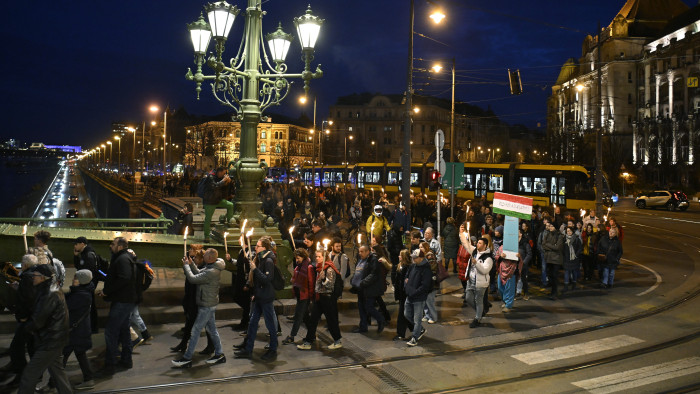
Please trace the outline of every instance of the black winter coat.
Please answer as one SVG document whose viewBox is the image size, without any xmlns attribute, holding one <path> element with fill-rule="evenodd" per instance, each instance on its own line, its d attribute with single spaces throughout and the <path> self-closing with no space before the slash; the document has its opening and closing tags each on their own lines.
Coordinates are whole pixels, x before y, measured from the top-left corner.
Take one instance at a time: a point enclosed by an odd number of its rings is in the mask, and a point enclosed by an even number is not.
<svg viewBox="0 0 700 394">
<path fill-rule="evenodd" d="M 615 268 L 619 265 L 621 257 L 623 253 L 622 243 L 619 241 L 618 237 L 611 238 L 607 235 L 601 235 L 598 245 L 597 252 L 598 255 L 604 254 L 606 258 L 602 262 L 603 265 L 611 268 Z"/>
<path fill-rule="evenodd" d="M 70 291 L 65 297 L 69 313 L 69 324 L 70 330 L 69 343 L 64 350 L 64 354 L 70 351 L 84 352 L 92 348 L 90 310 L 91 309 L 92 295 L 95 290 L 95 285 L 91 282 L 85 285 L 71 286 Z"/>
<path fill-rule="evenodd" d="M 133 259 L 130 253 L 124 249 L 112 255 L 109 269 L 104 284 L 103 292 L 106 296 L 106 300 L 111 302 L 130 303 L 137 304 L 137 295 L 135 281 L 133 276 L 134 270 L 133 263 Z"/>
<path fill-rule="evenodd" d="M 24 328 L 35 336 L 35 350 L 44 350 L 63 349 L 68 342 L 69 326 L 69 315 L 64 296 L 58 287 L 52 283 L 52 280 L 47 280 L 35 287 L 37 292 L 37 296 L 34 310 L 31 317 Z"/>
<path fill-rule="evenodd" d="M 407 274 L 408 281 L 405 285 L 405 290 L 408 302 L 425 301 L 427 300 L 428 293 L 433 290 L 432 279 L 433 275 L 427 258 L 420 263 L 415 263 L 409 266 Z"/>
<path fill-rule="evenodd" d="M 269 251 L 259 253 L 256 268 L 253 272 L 254 292 L 255 301 L 265 303 L 274 301 L 275 297 L 275 293 L 272 281 L 274 274 L 274 261 L 272 257 L 273 252 Z"/>
<path fill-rule="evenodd" d="M 36 299 L 36 290 L 33 284 L 33 269 L 26 270 L 20 274 L 20 279 L 18 289 L 18 299 L 15 314 L 17 320 L 29 319 L 33 312 Z"/>
<path fill-rule="evenodd" d="M 362 272 L 362 278 L 361 287 L 365 297 L 378 297 L 383 295 L 385 287 L 385 276 L 382 272 L 382 265 L 378 260 L 377 256 L 373 253 L 368 256 L 366 265 Z"/>
<path fill-rule="evenodd" d="M 97 256 L 95 251 L 90 245 L 86 245 L 82 252 L 78 255 L 74 257 L 74 265 L 76 270 L 86 269 L 91 271 L 92 275 L 92 282 L 96 284 L 101 276 L 102 275 L 98 275 L 97 268 Z"/>
<path fill-rule="evenodd" d="M 233 298 L 235 302 L 241 306 L 246 305 L 246 308 L 250 303 L 250 299 L 251 295 L 249 290 L 245 290 L 247 284 L 247 280 L 250 269 L 250 264 L 244 250 L 241 249 L 237 258 L 236 269 L 236 273 L 233 279 Z"/>
<path fill-rule="evenodd" d="M 214 205 L 218 204 L 221 200 L 225 198 L 228 191 L 228 184 L 222 179 L 218 180 L 215 175 L 211 173 L 207 175 L 206 185 L 203 200 L 203 204 L 208 205 Z"/>
<path fill-rule="evenodd" d="M 394 284 L 394 296 L 395 300 L 399 301 L 406 298 L 405 287 L 405 279 L 407 278 L 408 268 L 407 266 L 404 266 L 402 270 L 397 264 L 396 268 L 395 273 L 393 273 L 392 281 Z M 402 305 L 399 307 L 403 307 Z"/>
</svg>

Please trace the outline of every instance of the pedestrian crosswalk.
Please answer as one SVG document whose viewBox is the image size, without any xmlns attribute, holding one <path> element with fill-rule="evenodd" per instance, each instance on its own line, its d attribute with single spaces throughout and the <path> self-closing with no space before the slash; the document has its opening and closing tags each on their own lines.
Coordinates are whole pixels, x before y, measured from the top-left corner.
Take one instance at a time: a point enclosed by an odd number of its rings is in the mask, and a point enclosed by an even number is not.
<svg viewBox="0 0 700 394">
<path fill-rule="evenodd" d="M 644 342 L 643 340 L 627 335 L 620 335 L 576 344 L 512 355 L 512 357 L 524 363 L 532 365 L 571 358 L 624 347 Z"/>
<path fill-rule="evenodd" d="M 689 375 L 700 376 L 700 357 L 691 357 L 682 359 L 626 371 L 574 382 L 572 382 L 573 385 L 591 393 L 599 394 L 612 393 L 622 391 L 628 391 L 643 386 Z"/>
</svg>

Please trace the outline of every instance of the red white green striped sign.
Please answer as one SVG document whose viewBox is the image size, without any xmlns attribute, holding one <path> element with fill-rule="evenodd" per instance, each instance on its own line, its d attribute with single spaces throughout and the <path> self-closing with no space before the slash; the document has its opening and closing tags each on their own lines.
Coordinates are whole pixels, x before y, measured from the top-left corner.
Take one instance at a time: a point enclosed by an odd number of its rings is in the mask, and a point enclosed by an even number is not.
<svg viewBox="0 0 700 394">
<path fill-rule="evenodd" d="M 521 196 L 497 192 L 495 192 L 492 209 L 494 213 L 517 217 L 523 219 L 531 219 L 533 199 Z"/>
</svg>

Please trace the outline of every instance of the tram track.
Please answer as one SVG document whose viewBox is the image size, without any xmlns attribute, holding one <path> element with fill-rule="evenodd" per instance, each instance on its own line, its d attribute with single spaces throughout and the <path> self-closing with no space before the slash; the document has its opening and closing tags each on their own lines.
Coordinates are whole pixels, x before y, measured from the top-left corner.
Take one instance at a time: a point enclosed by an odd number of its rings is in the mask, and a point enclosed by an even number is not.
<svg viewBox="0 0 700 394">
<path fill-rule="evenodd" d="M 195 386 L 279 377 L 292 375 L 346 370 L 375 367 L 406 360 L 425 360 L 443 356 L 459 354 L 472 354 L 532 344 L 572 336 L 589 333 L 641 320 L 676 308 L 694 299 L 700 295 L 700 288 L 696 288 L 693 292 L 682 297 L 652 309 L 609 321 L 605 323 L 582 327 L 560 332 L 472 347 L 429 352 L 418 355 L 404 355 L 385 358 L 353 361 L 330 366 L 322 366 L 307 368 L 299 368 L 282 371 L 272 371 L 217 378 L 119 388 L 98 391 L 94 393 L 114 393 L 148 391 L 158 391 Z M 525 374 L 515 377 L 470 385 L 437 392 L 446 393 L 503 385 L 523 380 L 556 375 L 605 364 L 679 345 L 700 337 L 700 330 L 689 334 L 635 350 L 582 363 L 578 363 Z"/>
</svg>

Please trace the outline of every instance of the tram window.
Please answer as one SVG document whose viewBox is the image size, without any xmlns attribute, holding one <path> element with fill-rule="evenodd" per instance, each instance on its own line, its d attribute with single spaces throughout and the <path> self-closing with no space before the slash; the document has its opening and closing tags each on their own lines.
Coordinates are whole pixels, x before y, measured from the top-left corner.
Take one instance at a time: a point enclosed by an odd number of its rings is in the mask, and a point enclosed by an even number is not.
<svg viewBox="0 0 700 394">
<path fill-rule="evenodd" d="M 564 205 L 566 204 L 566 178 L 562 177 L 551 177 L 550 193 L 550 197 L 552 201 L 557 201 L 555 202 L 559 204 Z"/>
<path fill-rule="evenodd" d="M 486 194 L 487 182 L 488 175 L 484 174 L 476 174 L 476 183 L 475 196 L 479 197 Z"/>
<path fill-rule="evenodd" d="M 532 178 L 528 177 L 520 177 L 518 184 L 518 190 L 519 192 L 530 193 L 532 192 Z"/>
<path fill-rule="evenodd" d="M 343 182 L 343 173 L 341 172 L 336 172 L 334 173 L 336 182 Z"/>
<path fill-rule="evenodd" d="M 388 184 L 390 185 L 394 185 L 398 184 L 399 176 L 399 175 L 398 171 L 389 171 L 388 176 Z"/>
<path fill-rule="evenodd" d="M 365 180 L 364 178 L 365 183 L 378 184 L 380 181 L 380 173 L 377 171 L 368 171 L 366 172 L 365 173 Z"/>
<path fill-rule="evenodd" d="M 489 184 L 489 190 L 492 191 L 503 191 L 503 175 L 501 174 L 492 174 L 490 175 Z"/>
<path fill-rule="evenodd" d="M 415 187 L 416 186 L 420 186 L 419 181 L 419 174 L 415 172 L 411 172 L 411 186 Z"/>
<path fill-rule="evenodd" d="M 364 176 L 365 172 L 360 170 L 360 171 L 357 172 L 357 186 L 360 188 L 364 188 Z"/>
<path fill-rule="evenodd" d="M 473 180 L 474 174 L 465 174 L 463 175 L 464 183 L 464 190 L 472 190 L 473 188 Z"/>
<path fill-rule="evenodd" d="M 535 177 L 533 186 L 534 188 L 534 193 L 545 194 L 546 194 L 547 190 L 547 182 L 546 178 L 541 178 Z"/>
</svg>

